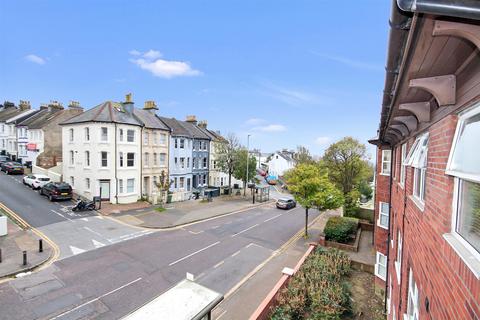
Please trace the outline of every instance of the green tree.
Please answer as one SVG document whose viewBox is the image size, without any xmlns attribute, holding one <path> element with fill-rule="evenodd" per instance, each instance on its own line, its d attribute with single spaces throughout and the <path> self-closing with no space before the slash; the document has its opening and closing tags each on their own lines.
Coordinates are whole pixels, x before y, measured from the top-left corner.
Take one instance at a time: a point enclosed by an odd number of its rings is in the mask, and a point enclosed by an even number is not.
<svg viewBox="0 0 480 320">
<path fill-rule="evenodd" d="M 244 191 L 246 188 L 247 182 L 252 180 L 256 174 L 256 167 L 257 161 L 254 155 L 248 155 L 248 151 L 244 148 L 242 148 L 235 153 L 233 167 L 233 175 L 235 178 L 243 181 Z M 249 161 L 248 166 L 248 177 L 247 174 L 247 156 Z"/>
<path fill-rule="evenodd" d="M 158 189 L 160 193 L 160 204 L 162 208 L 165 201 L 165 195 L 168 191 L 170 187 L 173 182 L 169 180 L 169 176 L 166 174 L 165 170 L 162 170 L 160 175 L 159 177 L 159 181 L 156 182 L 156 186 Z"/>
<path fill-rule="evenodd" d="M 318 165 L 310 164 L 299 164 L 294 168 L 286 172 L 285 177 L 289 190 L 291 191 L 296 201 L 305 208 L 305 237 L 308 237 L 308 214 L 310 208 L 317 208 L 320 210 L 334 209 L 340 207 L 343 203 L 343 197 L 341 192 L 336 188 L 334 184 L 329 181 L 327 174 L 322 172 Z"/>
<path fill-rule="evenodd" d="M 297 165 L 300 164 L 312 164 L 315 162 L 309 151 L 306 147 L 302 146 L 297 146 L 297 149 L 293 157 Z"/>
<path fill-rule="evenodd" d="M 217 153 L 217 163 L 220 169 L 226 174 L 228 174 L 229 179 L 228 182 L 229 189 L 231 190 L 231 178 L 234 172 L 235 166 L 236 155 L 240 147 L 240 144 L 238 139 L 233 133 L 229 133 L 223 142 L 219 143 L 216 151 Z"/>
</svg>

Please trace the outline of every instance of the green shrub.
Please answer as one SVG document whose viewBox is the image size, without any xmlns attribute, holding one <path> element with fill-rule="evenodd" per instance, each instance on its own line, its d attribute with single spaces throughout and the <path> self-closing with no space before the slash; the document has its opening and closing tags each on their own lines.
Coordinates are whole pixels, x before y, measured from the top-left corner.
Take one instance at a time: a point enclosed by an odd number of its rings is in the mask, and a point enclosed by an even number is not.
<svg viewBox="0 0 480 320">
<path fill-rule="evenodd" d="M 326 240 L 330 240 L 335 241 L 341 243 L 346 243 L 350 240 L 352 236 L 356 234 L 358 227 L 358 219 L 354 218 L 346 217 L 330 217 L 328 220 L 324 229 L 324 233 L 326 238 Z"/>
<path fill-rule="evenodd" d="M 341 319 L 344 314 L 350 311 L 350 296 L 349 287 L 345 280 L 350 270 L 350 260 L 346 254 L 336 249 L 325 249 L 319 246 L 307 259 L 298 272 L 294 275 L 287 287 L 282 290 L 278 298 L 278 306 L 274 309 L 270 315 L 270 320 L 322 319 Z"/>
</svg>

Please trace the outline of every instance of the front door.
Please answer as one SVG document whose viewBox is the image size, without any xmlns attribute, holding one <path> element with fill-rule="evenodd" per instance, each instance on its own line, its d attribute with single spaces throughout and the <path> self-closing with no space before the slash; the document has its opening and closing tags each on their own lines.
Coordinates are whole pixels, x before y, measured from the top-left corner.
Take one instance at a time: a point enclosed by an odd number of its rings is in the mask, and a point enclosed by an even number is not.
<svg viewBox="0 0 480 320">
<path fill-rule="evenodd" d="M 100 192 L 101 200 L 110 200 L 110 180 L 101 180 L 100 183 Z"/>
<path fill-rule="evenodd" d="M 143 196 L 146 197 L 150 194 L 150 184 L 149 177 L 144 177 L 143 186 Z"/>
</svg>

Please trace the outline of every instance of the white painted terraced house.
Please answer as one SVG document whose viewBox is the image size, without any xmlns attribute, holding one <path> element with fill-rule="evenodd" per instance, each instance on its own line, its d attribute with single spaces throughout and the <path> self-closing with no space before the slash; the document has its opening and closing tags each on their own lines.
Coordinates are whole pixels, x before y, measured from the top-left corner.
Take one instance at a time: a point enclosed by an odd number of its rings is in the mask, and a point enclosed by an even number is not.
<svg viewBox="0 0 480 320">
<path fill-rule="evenodd" d="M 114 203 L 130 203 L 135 202 L 142 197 L 142 133 L 144 124 L 135 115 L 134 104 L 131 100 L 131 96 L 127 95 L 126 102 L 120 103 L 109 101 L 103 103 L 81 114 L 62 123 L 63 157 L 63 179 L 72 185 L 75 193 L 90 200 L 95 196 L 101 196 L 102 200 Z"/>
</svg>

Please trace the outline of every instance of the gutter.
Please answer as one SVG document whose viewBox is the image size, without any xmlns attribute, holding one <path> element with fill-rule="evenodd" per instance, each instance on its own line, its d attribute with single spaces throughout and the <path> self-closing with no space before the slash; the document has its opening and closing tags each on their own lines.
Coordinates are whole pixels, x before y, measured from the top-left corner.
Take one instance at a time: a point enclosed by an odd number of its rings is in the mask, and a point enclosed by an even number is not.
<svg viewBox="0 0 480 320">
<path fill-rule="evenodd" d="M 480 3 L 476 0 L 396 0 L 397 4 L 400 9 L 407 12 L 422 13 L 469 19 L 480 20 Z"/>
</svg>

